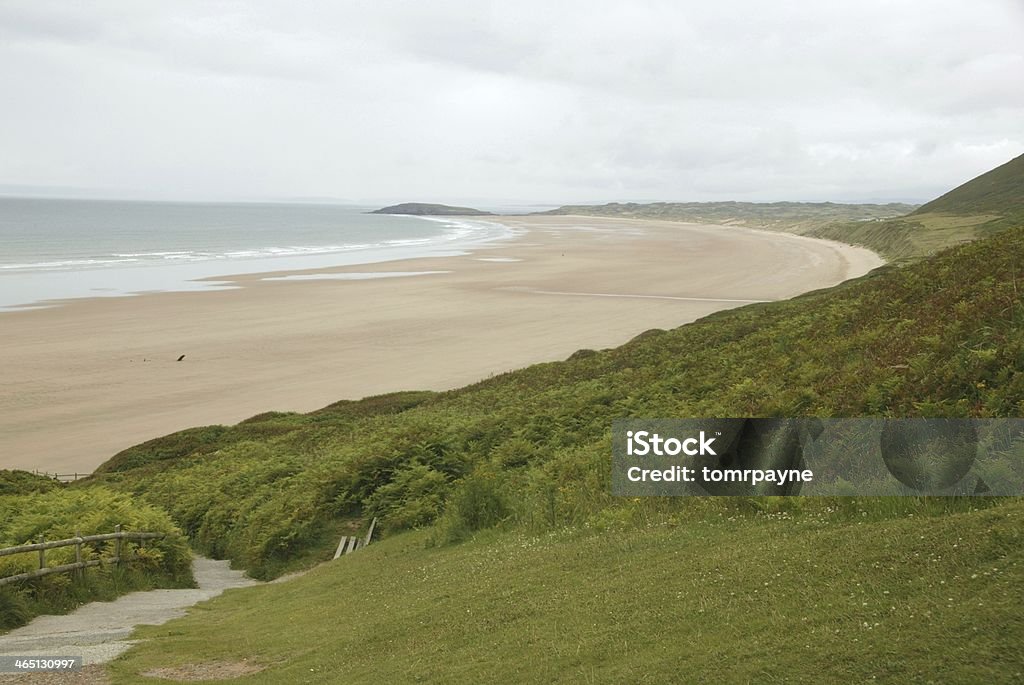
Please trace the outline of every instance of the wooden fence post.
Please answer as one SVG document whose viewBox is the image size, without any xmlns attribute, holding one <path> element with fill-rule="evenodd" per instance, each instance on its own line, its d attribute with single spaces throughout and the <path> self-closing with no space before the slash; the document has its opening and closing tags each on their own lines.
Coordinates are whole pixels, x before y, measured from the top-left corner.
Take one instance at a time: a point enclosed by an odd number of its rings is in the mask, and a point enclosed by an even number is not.
<svg viewBox="0 0 1024 685">
<path fill-rule="evenodd" d="M 75 533 L 77 540 L 75 544 L 75 551 L 76 563 L 80 564 L 82 561 L 82 547 L 80 531 L 76 530 Z M 75 578 L 82 581 L 84 574 L 84 569 L 80 568 L 75 568 Z"/>
<path fill-rule="evenodd" d="M 368 531 L 363 544 L 365 546 L 371 544 L 372 538 L 377 521 L 376 516 L 372 520 Z"/>
<path fill-rule="evenodd" d="M 41 569 L 45 568 L 46 564 L 45 559 L 45 549 L 39 549 L 39 568 Z M 45 540 L 43 535 L 40 535 L 38 541 L 39 544 L 44 544 Z"/>
<path fill-rule="evenodd" d="M 121 562 L 122 548 L 121 525 L 117 524 L 115 527 L 115 532 L 118 536 L 115 540 L 115 565 L 119 567 Z"/>
</svg>

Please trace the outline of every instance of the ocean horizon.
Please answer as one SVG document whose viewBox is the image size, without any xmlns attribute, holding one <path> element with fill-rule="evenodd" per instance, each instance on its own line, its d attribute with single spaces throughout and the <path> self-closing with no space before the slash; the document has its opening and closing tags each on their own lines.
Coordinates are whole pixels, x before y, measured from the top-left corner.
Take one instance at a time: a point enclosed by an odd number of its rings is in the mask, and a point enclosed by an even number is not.
<svg viewBox="0 0 1024 685">
<path fill-rule="evenodd" d="M 0 197 L 0 312 L 54 306 L 66 300 L 97 297 L 121 297 L 150 293 L 224 289 L 236 286 L 215 279 L 252 273 L 301 270 L 374 263 L 429 256 L 455 256 L 483 243 L 510 237 L 510 228 L 476 218 L 425 217 L 367 214 L 376 207 L 332 204 L 132 201 Z"/>
</svg>

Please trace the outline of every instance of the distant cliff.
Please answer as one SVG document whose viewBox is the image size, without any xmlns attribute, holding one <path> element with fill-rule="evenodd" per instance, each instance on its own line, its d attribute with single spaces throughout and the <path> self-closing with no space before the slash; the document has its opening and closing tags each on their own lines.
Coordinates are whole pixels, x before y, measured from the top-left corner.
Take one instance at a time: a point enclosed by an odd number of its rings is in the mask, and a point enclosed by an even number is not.
<svg viewBox="0 0 1024 685">
<path fill-rule="evenodd" d="M 368 212 L 374 214 L 393 214 L 427 216 L 446 216 L 461 215 L 465 216 L 482 215 L 489 215 L 493 213 L 470 208 L 444 205 L 440 204 L 416 203 L 403 203 Z"/>
</svg>

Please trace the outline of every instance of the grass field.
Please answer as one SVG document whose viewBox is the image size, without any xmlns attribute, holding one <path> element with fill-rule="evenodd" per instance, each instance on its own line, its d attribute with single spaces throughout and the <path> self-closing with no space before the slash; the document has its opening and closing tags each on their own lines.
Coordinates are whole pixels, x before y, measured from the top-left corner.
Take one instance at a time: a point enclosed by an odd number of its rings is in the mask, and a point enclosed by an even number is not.
<svg viewBox="0 0 1024 685">
<path fill-rule="evenodd" d="M 197 608 L 188 618 L 136 633 L 147 640 L 112 665 L 115 683 L 146 682 L 139 674 L 158 667 L 240 661 L 267 667 L 244 683 L 707 682 L 711 683 L 932 682 L 1017 682 L 1024 668 L 1024 505 L 1015 501 L 973 512 L 959 503 L 947 515 L 908 512 L 893 518 L 861 517 L 856 509 L 868 503 L 846 500 L 844 513 L 829 508 L 731 517 L 694 501 L 691 508 L 619 528 L 559 530 L 540 535 L 486 533 L 457 546 L 429 547 L 427 532 L 400 534 L 287 583 L 234 592 Z"/>
</svg>

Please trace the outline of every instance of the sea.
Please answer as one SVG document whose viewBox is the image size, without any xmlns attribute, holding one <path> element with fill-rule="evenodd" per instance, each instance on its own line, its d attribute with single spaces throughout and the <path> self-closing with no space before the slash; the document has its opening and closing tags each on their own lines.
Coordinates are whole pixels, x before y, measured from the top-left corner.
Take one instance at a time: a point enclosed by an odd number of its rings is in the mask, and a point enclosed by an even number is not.
<svg viewBox="0 0 1024 685">
<path fill-rule="evenodd" d="M 482 218 L 421 217 L 368 214 L 373 207 L 327 204 L 272 203 L 201 203 L 88 200 L 0 197 L 0 311 L 47 307 L 78 298 L 130 296 L 154 292 L 207 290 L 235 287 L 228 281 L 217 281 L 217 277 L 277 271 L 291 271 L 382 262 L 426 256 L 447 256 L 463 254 L 482 244 L 511 237 L 513 230 Z"/>
</svg>

